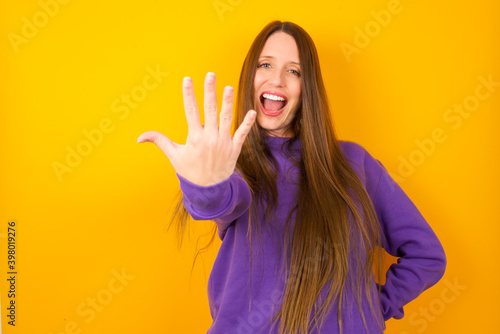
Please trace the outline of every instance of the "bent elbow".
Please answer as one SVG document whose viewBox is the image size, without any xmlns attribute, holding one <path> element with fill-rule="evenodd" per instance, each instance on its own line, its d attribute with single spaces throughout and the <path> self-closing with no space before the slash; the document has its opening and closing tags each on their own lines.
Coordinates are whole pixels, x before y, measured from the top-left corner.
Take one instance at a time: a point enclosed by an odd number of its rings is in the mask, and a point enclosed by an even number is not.
<svg viewBox="0 0 500 334">
<path fill-rule="evenodd" d="M 432 259 L 432 263 L 430 268 L 432 273 L 433 279 L 428 283 L 430 283 L 429 287 L 434 285 L 441 280 L 445 273 L 447 265 L 447 258 L 443 248 L 441 246 L 441 248 L 435 255 Z"/>
<path fill-rule="evenodd" d="M 438 259 L 437 260 L 438 264 L 437 265 L 438 268 L 437 269 L 439 273 L 439 277 L 438 280 L 439 280 L 443 277 L 446 270 L 447 264 L 447 259 L 446 254 L 444 251 L 444 249 L 442 249 L 441 253 Z"/>
</svg>

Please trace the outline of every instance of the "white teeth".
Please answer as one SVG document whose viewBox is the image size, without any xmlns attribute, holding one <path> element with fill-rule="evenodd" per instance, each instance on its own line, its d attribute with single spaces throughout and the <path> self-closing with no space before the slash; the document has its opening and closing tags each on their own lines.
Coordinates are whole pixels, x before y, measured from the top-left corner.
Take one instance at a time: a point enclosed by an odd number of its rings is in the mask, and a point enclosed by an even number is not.
<svg viewBox="0 0 500 334">
<path fill-rule="evenodd" d="M 281 101 L 285 101 L 285 99 L 279 96 L 274 95 L 265 93 L 264 95 L 263 93 L 263 97 L 271 100 Z"/>
</svg>

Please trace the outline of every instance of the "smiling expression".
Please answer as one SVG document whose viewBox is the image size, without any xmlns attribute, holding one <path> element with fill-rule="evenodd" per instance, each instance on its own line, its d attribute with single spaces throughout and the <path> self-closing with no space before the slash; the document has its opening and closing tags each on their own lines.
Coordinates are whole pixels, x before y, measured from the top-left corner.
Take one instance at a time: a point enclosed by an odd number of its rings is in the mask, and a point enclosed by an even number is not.
<svg viewBox="0 0 500 334">
<path fill-rule="evenodd" d="M 270 136 L 283 137 L 291 136 L 290 130 L 290 125 L 296 114 L 300 106 L 301 96 L 301 87 L 299 54 L 296 42 L 292 36 L 283 32 L 276 32 L 268 38 L 263 48 L 258 61 L 258 67 L 255 74 L 254 83 L 254 87 L 257 110 L 257 121 L 260 126 L 269 131 Z"/>
</svg>

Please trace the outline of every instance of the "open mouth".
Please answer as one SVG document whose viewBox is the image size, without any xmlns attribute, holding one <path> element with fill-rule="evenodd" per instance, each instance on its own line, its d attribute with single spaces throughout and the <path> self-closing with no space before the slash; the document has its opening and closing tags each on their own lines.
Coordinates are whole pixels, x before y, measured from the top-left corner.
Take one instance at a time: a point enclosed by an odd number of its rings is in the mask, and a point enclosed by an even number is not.
<svg viewBox="0 0 500 334">
<path fill-rule="evenodd" d="M 273 116 L 277 116 L 283 111 L 286 106 L 288 102 L 287 98 L 284 95 L 275 93 L 263 93 L 260 97 L 260 102 L 262 110 L 266 115 Z"/>
</svg>

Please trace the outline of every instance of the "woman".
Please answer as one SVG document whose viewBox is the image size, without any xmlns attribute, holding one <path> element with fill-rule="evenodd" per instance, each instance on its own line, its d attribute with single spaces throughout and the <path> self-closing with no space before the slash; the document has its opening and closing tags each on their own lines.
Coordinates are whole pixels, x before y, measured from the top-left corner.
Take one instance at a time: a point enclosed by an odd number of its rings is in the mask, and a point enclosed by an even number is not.
<svg viewBox="0 0 500 334">
<path fill-rule="evenodd" d="M 392 179 L 382 164 L 356 143 L 336 140 L 315 46 L 309 35 L 294 23 L 275 21 L 266 26 L 255 39 L 246 57 L 240 77 L 234 137 L 230 133 L 232 119 L 233 89 L 227 86 L 224 91 L 219 123 L 213 72 L 206 75 L 204 103 L 205 125 L 201 125 L 191 79 L 185 78 L 183 84 L 184 105 L 189 128 L 186 145 L 177 144 L 158 132 L 150 131 L 139 136 L 138 142 L 153 142 L 168 156 L 179 178 L 182 195 L 175 213 L 182 234 L 189 215 L 196 220 L 214 220 L 222 243 L 209 279 L 208 294 L 213 323 L 208 333 L 381 333 L 385 329 L 384 320 L 403 317 L 403 306 L 442 278 L 446 263 L 444 251 L 435 234 L 408 197 Z M 373 266 L 379 263 L 380 247 L 400 259 L 387 270 L 385 285 L 378 285 L 374 279 Z"/>
</svg>

